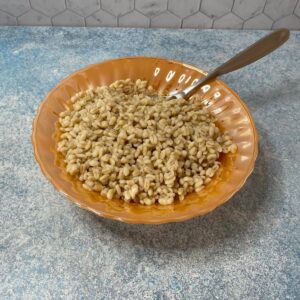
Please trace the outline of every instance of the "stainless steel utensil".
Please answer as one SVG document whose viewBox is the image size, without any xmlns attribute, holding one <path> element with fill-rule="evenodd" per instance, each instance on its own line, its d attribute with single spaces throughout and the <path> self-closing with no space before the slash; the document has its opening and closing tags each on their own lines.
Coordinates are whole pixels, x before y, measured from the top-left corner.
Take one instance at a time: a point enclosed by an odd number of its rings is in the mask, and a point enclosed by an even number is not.
<svg viewBox="0 0 300 300">
<path fill-rule="evenodd" d="M 279 29 L 274 31 L 256 42 L 244 50 L 240 52 L 232 58 L 220 66 L 215 69 L 211 72 L 205 77 L 194 85 L 190 86 L 185 89 L 181 91 L 176 91 L 168 95 L 166 99 L 178 98 L 188 98 L 194 93 L 202 86 L 206 83 L 215 78 L 224 74 L 234 71 L 252 63 L 256 61 L 270 53 L 276 49 L 288 40 L 289 36 L 289 30 L 285 29 Z"/>
</svg>

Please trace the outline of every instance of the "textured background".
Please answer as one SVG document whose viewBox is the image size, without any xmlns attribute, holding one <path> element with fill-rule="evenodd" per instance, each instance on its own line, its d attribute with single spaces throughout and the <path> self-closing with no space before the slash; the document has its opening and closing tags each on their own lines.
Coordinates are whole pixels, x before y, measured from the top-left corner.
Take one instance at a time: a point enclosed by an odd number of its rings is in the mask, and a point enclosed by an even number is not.
<svg viewBox="0 0 300 300">
<path fill-rule="evenodd" d="M 296 30 L 300 30 L 300 0 L 0 0 L 0 25 L 50 25 L 59 26 L 105 26 L 138 27 L 207 28 L 242 29 L 267 29 L 283 27 Z"/>
<path fill-rule="evenodd" d="M 32 120 L 41 101 L 52 87 L 63 78 L 85 65 L 116 57 L 135 55 L 162 56 L 180 60 L 210 70 L 264 35 L 262 31 L 169 29 L 77 28 L 43 27 L 0 27 L 0 300 L 42 300 L 46 299 L 123 300 L 299 300 L 300 248 L 300 172 L 300 141 L 299 137 L 300 119 L 300 32 L 293 32 L 288 42 L 267 57 L 243 69 L 222 77 L 244 100 L 252 113 L 260 136 L 260 150 L 254 173 L 239 192 L 227 203 L 208 215 L 182 223 L 153 226 L 130 225 L 97 217 L 73 204 L 55 190 L 42 174 L 34 158 L 30 139 Z"/>
</svg>

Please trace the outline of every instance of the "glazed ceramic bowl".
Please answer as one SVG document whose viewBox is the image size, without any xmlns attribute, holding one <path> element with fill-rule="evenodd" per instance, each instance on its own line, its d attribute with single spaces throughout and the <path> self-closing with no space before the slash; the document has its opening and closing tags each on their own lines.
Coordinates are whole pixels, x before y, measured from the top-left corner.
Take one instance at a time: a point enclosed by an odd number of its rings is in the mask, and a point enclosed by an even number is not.
<svg viewBox="0 0 300 300">
<path fill-rule="evenodd" d="M 207 214 L 230 199 L 243 185 L 253 170 L 258 149 L 257 144 L 257 134 L 253 120 L 248 109 L 236 93 L 220 80 L 216 80 L 202 87 L 201 93 L 203 98 L 203 104 L 215 115 L 221 128 L 229 132 L 238 147 L 238 153 L 234 155 L 225 155 L 221 156 L 222 166 L 212 182 L 200 193 L 192 193 L 186 196 L 184 201 L 165 206 L 157 204 L 149 207 L 133 203 L 128 204 L 118 199 L 109 200 L 102 197 L 97 192 L 90 192 L 82 188 L 81 183 L 73 177 L 67 174 L 64 165 L 63 158 L 56 150 L 58 138 L 57 122 L 59 113 L 65 110 L 70 104 L 69 99 L 75 94 L 92 86 L 107 85 L 117 80 L 129 78 L 147 80 L 156 90 L 172 91 L 183 88 L 194 83 L 207 73 L 197 68 L 178 61 L 173 61 L 161 58 L 141 57 L 128 57 L 105 61 L 89 66 L 74 73 L 62 81 L 49 93 L 41 104 L 33 123 L 32 141 L 36 159 L 45 175 L 58 191 L 62 193 L 77 205 L 100 216 L 130 223 L 145 223 L 156 224 L 186 220 L 201 215 Z"/>
</svg>

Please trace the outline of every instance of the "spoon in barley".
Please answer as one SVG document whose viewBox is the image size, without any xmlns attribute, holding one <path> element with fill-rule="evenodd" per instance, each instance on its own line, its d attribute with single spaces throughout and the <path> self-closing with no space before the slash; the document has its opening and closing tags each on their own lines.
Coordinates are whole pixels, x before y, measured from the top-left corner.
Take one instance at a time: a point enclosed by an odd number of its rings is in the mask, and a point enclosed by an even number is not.
<svg viewBox="0 0 300 300">
<path fill-rule="evenodd" d="M 165 98 L 170 99 L 189 98 L 193 94 L 203 85 L 219 76 L 226 74 L 241 68 L 250 64 L 256 61 L 270 53 L 279 47 L 288 40 L 289 36 L 289 30 L 285 29 L 278 29 L 267 35 L 236 55 L 220 66 L 215 69 L 202 79 L 195 84 L 184 89 L 184 90 L 172 92 Z"/>
</svg>

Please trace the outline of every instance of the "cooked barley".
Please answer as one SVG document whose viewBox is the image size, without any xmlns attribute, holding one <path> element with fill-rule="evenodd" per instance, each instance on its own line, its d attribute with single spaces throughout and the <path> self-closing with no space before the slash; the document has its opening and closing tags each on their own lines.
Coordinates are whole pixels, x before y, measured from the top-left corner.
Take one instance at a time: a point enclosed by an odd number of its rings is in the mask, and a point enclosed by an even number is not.
<svg viewBox="0 0 300 300">
<path fill-rule="evenodd" d="M 59 119 L 61 136 L 56 149 L 65 156 L 66 169 L 68 173 L 75 176 L 82 182 L 85 189 L 99 192 L 103 196 L 109 199 L 116 198 L 122 199 L 126 202 L 134 201 L 146 205 L 151 205 L 157 202 L 163 205 L 172 204 L 176 198 L 182 201 L 188 192 L 199 192 L 212 180 L 220 166 L 219 158 L 221 153 L 237 152 L 237 147 L 227 133 L 222 134 L 216 125 L 214 116 L 202 107 L 199 96 L 194 96 L 189 99 L 167 100 L 156 92 L 146 81 L 125 79 L 117 81 L 108 86 L 96 87 L 78 93 L 71 98 L 72 107 L 61 113 Z"/>
</svg>

